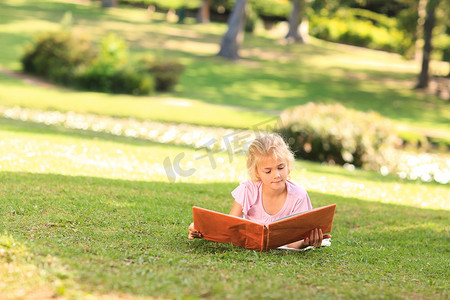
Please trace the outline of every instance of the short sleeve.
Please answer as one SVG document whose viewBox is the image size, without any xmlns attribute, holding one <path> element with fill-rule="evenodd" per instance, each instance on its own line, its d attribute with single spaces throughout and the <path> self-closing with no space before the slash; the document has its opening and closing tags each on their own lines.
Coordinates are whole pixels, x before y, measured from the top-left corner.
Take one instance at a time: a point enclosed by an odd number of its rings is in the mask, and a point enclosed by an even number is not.
<svg viewBox="0 0 450 300">
<path fill-rule="evenodd" d="M 248 195 L 252 192 L 250 190 L 245 182 L 241 182 L 239 186 L 234 189 L 231 193 L 237 203 L 239 203 L 242 207 L 244 215 L 248 215 L 247 214 L 251 207 L 250 195 Z"/>
<path fill-rule="evenodd" d="M 299 213 L 307 211 L 312 209 L 312 207 L 310 199 L 307 193 L 305 192 L 304 194 L 300 195 L 299 196 L 293 208 L 293 213 Z"/>
<path fill-rule="evenodd" d="M 291 214 L 304 212 L 305 211 L 311 210 L 312 208 L 311 202 L 308 194 L 304 188 L 291 182 L 289 182 L 290 194 L 291 200 L 292 198 L 293 204 Z"/>
</svg>

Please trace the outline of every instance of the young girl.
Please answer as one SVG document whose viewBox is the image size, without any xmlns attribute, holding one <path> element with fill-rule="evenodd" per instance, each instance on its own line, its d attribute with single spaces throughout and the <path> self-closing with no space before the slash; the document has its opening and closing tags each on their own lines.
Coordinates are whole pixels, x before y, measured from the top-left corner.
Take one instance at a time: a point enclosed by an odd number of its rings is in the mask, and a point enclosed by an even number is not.
<svg viewBox="0 0 450 300">
<path fill-rule="evenodd" d="M 248 149 L 247 166 L 249 175 L 251 180 L 243 182 L 235 189 L 231 193 L 235 200 L 231 210 L 230 215 L 241 217 L 266 225 L 280 218 L 312 209 L 309 197 L 305 189 L 294 183 L 287 178 L 294 165 L 294 156 L 282 138 L 277 134 L 259 136 L 252 142 Z M 323 236 L 321 229 L 315 229 L 310 232 L 309 237 L 285 246 L 292 248 L 304 248 L 310 246 L 319 246 L 322 244 Z M 201 238 L 202 234 L 196 230 L 193 222 L 189 227 L 189 239 Z"/>
</svg>

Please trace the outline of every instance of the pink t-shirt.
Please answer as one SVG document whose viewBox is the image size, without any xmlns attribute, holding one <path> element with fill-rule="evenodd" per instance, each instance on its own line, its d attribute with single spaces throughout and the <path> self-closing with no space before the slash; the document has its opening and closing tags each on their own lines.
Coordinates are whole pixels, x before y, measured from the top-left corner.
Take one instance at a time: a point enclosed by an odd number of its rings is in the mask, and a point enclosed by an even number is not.
<svg viewBox="0 0 450 300">
<path fill-rule="evenodd" d="M 264 209 L 262 202 L 262 181 L 252 181 L 248 180 L 248 181 L 241 182 L 239 186 L 231 192 L 232 195 L 237 203 L 241 205 L 243 209 L 244 218 L 266 225 L 280 218 L 312 209 L 312 206 L 308 195 L 305 189 L 298 185 L 288 180 L 286 181 L 287 195 L 286 201 L 282 209 L 276 215 L 269 215 Z"/>
</svg>

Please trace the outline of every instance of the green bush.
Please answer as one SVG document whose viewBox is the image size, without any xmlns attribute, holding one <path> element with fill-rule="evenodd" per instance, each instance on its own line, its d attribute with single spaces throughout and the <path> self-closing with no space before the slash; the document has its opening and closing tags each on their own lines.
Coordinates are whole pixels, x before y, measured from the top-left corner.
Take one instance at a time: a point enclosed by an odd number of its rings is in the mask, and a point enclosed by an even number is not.
<svg viewBox="0 0 450 300">
<path fill-rule="evenodd" d="M 394 133 L 394 129 L 388 120 L 376 113 L 365 113 L 346 108 L 340 104 L 330 105 L 308 103 L 308 104 L 283 111 L 281 115 L 281 126 L 276 130 L 288 140 L 296 156 L 304 159 L 342 165 L 349 164 L 370 169 L 378 169 L 382 166 L 393 165 L 389 160 L 390 151 L 394 149 L 398 142 L 398 138 Z"/>
<path fill-rule="evenodd" d="M 258 16 L 255 12 L 251 6 L 248 6 L 246 10 L 246 15 L 244 28 L 245 32 L 252 33 L 254 32 L 259 17 Z"/>
<path fill-rule="evenodd" d="M 155 87 L 157 91 L 168 91 L 172 90 L 179 80 L 180 75 L 184 70 L 184 66 L 176 61 L 168 61 L 164 62 L 159 62 L 154 64 L 151 70 L 154 75 Z"/>
<path fill-rule="evenodd" d="M 110 34 L 101 39 L 99 52 L 92 64 L 77 75 L 77 82 L 79 87 L 95 91 L 114 93 L 121 93 L 139 95 L 151 94 L 154 91 L 152 78 L 149 75 L 142 72 L 131 70 L 128 60 L 128 47 L 125 41 L 114 34 Z"/>
<path fill-rule="evenodd" d="M 132 69 L 128 68 L 125 68 L 113 74 L 111 78 L 111 91 L 114 93 L 128 93 L 136 95 L 147 95 L 153 93 L 154 87 L 153 79 L 150 75 L 136 72 Z"/>
<path fill-rule="evenodd" d="M 172 59 L 172 60 L 161 59 L 148 56 L 143 58 L 142 58 L 138 64 L 140 67 L 140 71 L 149 73 L 153 75 L 155 88 L 158 91 L 171 91 L 175 86 L 178 82 L 180 76 L 184 70 L 184 66 L 176 60 Z"/>
<path fill-rule="evenodd" d="M 128 61 L 128 48 L 124 40 L 111 34 L 101 40 L 97 54 L 93 49 L 92 45 L 87 38 L 77 36 L 67 30 L 47 33 L 37 36 L 34 43 L 26 46 L 25 54 L 22 58 L 23 71 L 44 77 L 61 84 L 78 86 L 83 89 L 104 92 L 133 94 L 137 95 L 148 94 L 154 91 L 153 80 L 149 74 L 132 71 Z"/>
<path fill-rule="evenodd" d="M 57 31 L 40 34 L 34 40 L 34 42 L 25 46 L 25 50 L 21 60 L 23 71 L 29 73 L 41 76 L 55 82 L 65 84 L 71 84 L 75 77 L 76 70 L 80 67 L 91 63 L 95 55 L 90 41 L 85 37 L 75 35 L 68 31 Z"/>
<path fill-rule="evenodd" d="M 407 32 L 399 29 L 395 19 L 391 18 L 371 12 L 365 12 L 364 10 L 348 9 L 341 9 L 333 15 L 324 14 L 324 15 L 317 14 L 310 16 L 310 34 L 318 38 L 330 41 L 338 42 L 375 49 L 389 51 L 404 54 L 413 46 L 413 42 Z"/>
<path fill-rule="evenodd" d="M 279 19 L 287 19 L 291 10 L 291 5 L 290 0 L 248 0 L 251 7 L 255 12 L 257 16 Z M 119 0 L 120 3 L 144 6 L 155 5 L 157 8 L 165 10 L 172 9 L 179 9 L 183 8 L 188 9 L 198 9 L 202 4 L 202 0 Z M 211 11 L 217 11 L 220 6 L 230 13 L 236 0 L 215 0 L 211 2 Z"/>
<path fill-rule="evenodd" d="M 450 35 L 446 34 L 442 34 L 433 39 L 433 46 L 434 50 L 437 55 L 437 59 L 444 61 L 450 62 Z"/>
<path fill-rule="evenodd" d="M 123 39 L 112 33 L 111 33 L 101 39 L 99 47 L 99 52 L 96 58 L 93 63 L 95 65 L 100 66 L 107 72 L 113 72 L 118 69 L 122 68 L 128 64 L 128 60 L 129 54 L 127 43 Z"/>
<path fill-rule="evenodd" d="M 122 69 L 118 69 L 111 72 L 106 72 L 98 68 L 91 68 L 78 75 L 77 80 L 78 86 L 81 88 L 96 91 L 111 93 L 115 93 L 139 95 L 147 95 L 153 93 L 154 89 L 153 79 L 150 75 L 136 71 L 128 67 Z"/>
<path fill-rule="evenodd" d="M 270 17 L 278 19 L 288 19 L 292 9 L 290 0 L 250 0 L 249 2 L 252 8 L 257 15 L 261 17 Z"/>
</svg>

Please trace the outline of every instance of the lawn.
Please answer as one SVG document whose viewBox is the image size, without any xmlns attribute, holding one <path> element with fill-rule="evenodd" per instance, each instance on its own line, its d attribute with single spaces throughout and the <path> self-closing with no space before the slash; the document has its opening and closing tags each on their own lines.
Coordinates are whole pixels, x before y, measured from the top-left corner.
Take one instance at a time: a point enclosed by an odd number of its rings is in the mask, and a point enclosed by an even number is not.
<svg viewBox="0 0 450 300">
<path fill-rule="evenodd" d="M 148 120 L 177 123 L 183 123 L 231 128 L 243 128 L 256 124 L 273 117 L 273 115 L 252 111 L 244 108 L 228 107 L 208 103 L 197 100 L 193 100 L 169 96 L 151 97 L 136 97 L 124 95 L 110 95 L 101 93 L 72 91 L 34 84 L 27 83 L 20 79 L 14 78 L 0 73 L 0 105 L 7 107 L 17 106 L 43 110 L 74 111 L 78 113 L 87 113 L 125 118 L 132 117 L 142 120 Z"/>
<path fill-rule="evenodd" d="M 261 253 L 201 240 L 189 241 L 186 237 L 188 223 L 192 221 L 191 206 L 196 205 L 228 213 L 231 205 L 230 191 L 245 177 L 243 157 L 238 155 L 231 163 L 223 153 L 223 163 L 213 169 L 207 159 L 195 160 L 196 151 L 190 148 L 170 146 L 133 139 L 32 124 L 1 119 L 0 126 L 1 155 L 0 192 L 2 221 L 0 225 L 0 283 L 3 295 L 14 299 L 39 297 L 96 298 L 215 298 L 279 298 L 283 297 L 350 298 L 423 298 L 448 299 L 449 255 L 447 247 L 449 236 L 448 185 L 406 181 L 361 170 L 349 171 L 342 168 L 298 161 L 292 177 L 308 190 L 314 206 L 338 203 L 331 247 L 312 251 L 296 252 L 275 250 Z M 198 171 L 174 184 L 169 184 L 161 161 L 167 156 L 172 157 L 178 153 L 186 153 L 183 169 L 194 168 Z M 439 209 L 443 203 L 447 205 L 446 209 Z"/>
<path fill-rule="evenodd" d="M 18 105 L 46 109 L 85 111 L 121 116 L 125 115 L 162 121 L 242 128 L 250 127 L 254 122 L 278 114 L 282 109 L 310 102 L 341 103 L 346 106 L 363 111 L 377 111 L 410 131 L 430 133 L 446 139 L 450 134 L 448 130 L 450 111 L 445 101 L 424 93 L 411 90 L 419 70 L 419 64 L 405 60 L 394 54 L 323 42 L 315 40 L 309 45 L 280 46 L 278 37 L 271 37 L 266 34 L 246 35 L 241 52 L 242 60 L 232 63 L 215 56 L 222 36 L 226 29 L 226 25 L 213 23 L 206 26 L 191 24 L 176 24 L 164 22 L 164 14 L 156 13 L 150 17 L 145 9 L 126 8 L 103 10 L 97 7 L 47 0 L 35 1 L 31 4 L 21 1 L 8 0 L 1 4 L 0 38 L 10 46 L 0 48 L 0 66 L 15 70 L 21 70 L 19 60 L 24 44 L 39 32 L 58 29 L 65 12 L 71 12 L 74 31 L 87 32 L 96 40 L 108 32 L 114 32 L 128 41 L 133 59 L 149 54 L 161 58 L 177 58 L 187 67 L 175 92 L 150 97 L 108 96 L 95 93 L 82 93 L 75 91 L 54 91 L 46 96 L 42 96 L 47 90 L 32 86 L 26 87 L 4 75 L 0 77 L 0 101 L 8 106 Z M 168 99 L 179 104 L 179 111 L 189 108 L 184 112 L 167 113 L 164 104 Z M 444 72 L 448 65 L 437 65 L 432 69 Z M 39 101 L 29 98 L 29 94 L 35 94 Z M 227 114 L 218 113 L 222 109 Z"/>
<path fill-rule="evenodd" d="M 280 250 L 258 252 L 202 240 L 187 240 L 187 228 L 192 219 L 191 207 L 195 205 L 228 213 L 232 204 L 231 192 L 246 176 L 244 155 L 220 151 L 211 156 L 201 148 L 164 144 L 112 133 L 45 125 L 45 120 L 31 122 L 0 116 L 0 299 L 196 299 L 201 298 L 224 299 L 246 298 L 255 299 L 306 298 L 329 299 L 449 299 L 450 260 L 449 243 L 450 217 L 449 184 L 415 181 L 358 169 L 354 170 L 298 160 L 291 178 L 306 188 L 315 207 L 337 203 L 331 247 L 299 252 Z M 314 40 L 310 46 L 281 46 L 275 38 L 263 33 L 254 36 L 246 35 L 240 61 L 231 63 L 215 56 L 222 35 L 227 27 L 223 24 L 199 25 L 166 23 L 162 14 L 156 13 L 150 17 L 144 9 L 127 8 L 103 10 L 97 7 L 60 1 L 41 0 L 35 1 L 6 0 L 0 3 L 0 40 L 9 47 L 0 47 L 0 109 L 17 106 L 30 109 L 81 113 L 166 122 L 230 128 L 234 132 L 274 118 L 285 108 L 311 101 L 337 102 L 362 111 L 375 110 L 394 121 L 399 127 L 414 134 L 423 132 L 449 140 L 450 110 L 446 101 L 410 89 L 419 67 L 395 55 Z M 60 87 L 15 73 L 23 44 L 39 31 L 56 30 L 66 11 L 71 11 L 75 30 L 87 31 L 97 38 L 107 32 L 115 32 L 129 42 L 133 59 L 145 54 L 179 58 L 187 67 L 175 92 L 142 97 L 85 92 Z M 175 160 L 179 157 L 182 173 L 175 172 Z"/>
</svg>

